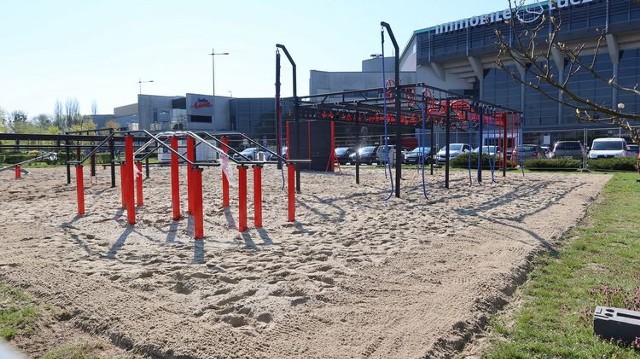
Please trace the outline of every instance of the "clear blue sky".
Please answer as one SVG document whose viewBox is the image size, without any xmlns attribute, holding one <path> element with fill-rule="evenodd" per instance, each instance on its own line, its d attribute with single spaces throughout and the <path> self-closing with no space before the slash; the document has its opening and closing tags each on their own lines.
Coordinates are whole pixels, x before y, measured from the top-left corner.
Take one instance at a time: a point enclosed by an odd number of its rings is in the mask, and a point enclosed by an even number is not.
<svg viewBox="0 0 640 359">
<path fill-rule="evenodd" d="M 212 79 L 211 48 L 218 52 L 229 52 L 230 56 L 215 56 L 216 94 L 238 97 L 273 97 L 275 92 L 275 43 L 283 43 L 297 63 L 298 94 L 308 94 L 309 70 L 334 71 L 359 71 L 362 61 L 374 53 L 380 53 L 380 21 L 389 22 L 402 51 L 415 30 L 472 16 L 508 8 L 508 0 L 324 0 L 317 1 L 267 0 L 153 0 L 4 0 L 0 6 L 0 107 L 6 111 L 23 110 L 30 118 L 41 113 L 52 114 L 56 99 L 78 98 L 82 114 L 90 114 L 93 100 L 97 103 L 98 113 L 113 113 L 113 107 L 136 103 L 139 79 L 155 81 L 142 84 L 142 93 L 157 95 L 183 95 L 187 93 L 212 93 Z M 291 69 L 283 54 L 282 71 L 283 96 L 291 96 Z M 385 41 L 385 54 L 392 55 L 391 41 Z"/>
</svg>

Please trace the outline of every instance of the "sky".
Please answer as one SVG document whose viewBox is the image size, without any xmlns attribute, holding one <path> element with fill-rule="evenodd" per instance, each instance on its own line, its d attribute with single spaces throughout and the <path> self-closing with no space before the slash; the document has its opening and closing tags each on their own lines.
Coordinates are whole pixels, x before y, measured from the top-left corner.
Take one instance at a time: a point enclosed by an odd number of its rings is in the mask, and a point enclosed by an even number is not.
<svg viewBox="0 0 640 359">
<path fill-rule="evenodd" d="M 414 31 L 444 23 L 508 8 L 508 0 L 315 0 L 84 0 L 3 0 L 0 7 L 0 108 L 7 112 L 18 110 L 26 112 L 29 118 L 42 114 L 53 114 L 56 100 L 78 99 L 82 115 L 91 113 L 94 102 L 99 114 L 111 114 L 114 107 L 135 103 L 141 86 L 143 94 L 181 96 L 187 93 L 212 94 L 212 51 L 230 54 L 215 56 L 215 90 L 217 96 L 250 97 L 275 97 L 275 44 L 284 44 L 296 63 L 298 95 L 308 95 L 309 70 L 330 71 L 360 71 L 362 61 L 382 51 L 380 39 L 381 21 L 389 22 L 402 53 Z M 282 96 L 292 96 L 292 69 L 282 53 Z M 393 56 L 392 42 L 385 38 L 384 55 Z"/>
</svg>

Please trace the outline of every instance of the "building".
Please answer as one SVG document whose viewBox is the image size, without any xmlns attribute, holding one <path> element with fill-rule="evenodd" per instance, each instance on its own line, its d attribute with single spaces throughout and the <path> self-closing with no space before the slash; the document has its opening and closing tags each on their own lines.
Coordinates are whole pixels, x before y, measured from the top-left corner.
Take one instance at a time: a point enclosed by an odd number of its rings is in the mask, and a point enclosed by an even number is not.
<svg viewBox="0 0 640 359">
<path fill-rule="evenodd" d="M 545 144 L 563 137 L 577 137 L 582 140 L 582 129 L 599 127 L 592 123 L 577 122 L 574 109 L 563 106 L 539 93 L 515 82 L 505 71 L 496 68 L 495 60 L 497 55 L 495 28 L 499 27 L 508 35 L 510 26 L 504 21 L 512 16 L 511 11 L 507 9 L 483 14 L 415 31 L 402 55 L 400 67 L 403 72 L 415 71 L 417 81 L 433 86 L 475 97 L 481 100 L 505 106 L 523 112 L 525 139 Z M 621 85 L 632 87 L 640 80 L 640 19 L 640 3 L 632 0 L 558 0 L 551 2 L 537 2 L 513 14 L 520 23 L 531 23 L 540 19 L 543 14 L 549 14 L 562 20 L 560 38 L 567 44 L 585 44 L 585 60 L 592 60 L 599 33 L 603 31 L 606 35 L 606 41 L 598 51 L 595 61 L 595 69 L 605 79 L 616 78 Z M 615 108 L 622 102 L 626 111 L 637 113 L 640 109 L 640 97 L 633 93 L 619 91 L 588 73 L 584 72 L 573 76 L 571 86 L 579 95 Z M 567 61 L 554 53 L 555 75 L 564 79 Z M 520 73 L 527 81 L 534 80 L 523 68 Z M 562 96 L 558 90 L 549 89 L 554 96 Z M 543 37 L 549 33 L 543 30 L 539 36 Z"/>
</svg>

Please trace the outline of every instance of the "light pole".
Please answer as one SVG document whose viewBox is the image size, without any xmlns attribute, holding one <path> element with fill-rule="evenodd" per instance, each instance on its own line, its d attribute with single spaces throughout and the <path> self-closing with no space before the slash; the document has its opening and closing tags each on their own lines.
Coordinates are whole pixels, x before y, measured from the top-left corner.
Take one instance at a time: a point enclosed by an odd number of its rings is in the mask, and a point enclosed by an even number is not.
<svg viewBox="0 0 640 359">
<path fill-rule="evenodd" d="M 142 81 L 144 80 L 139 79 L 138 83 L 139 85 L 139 94 L 141 94 L 142 90 L 141 84 L 143 83 L 147 83 L 154 82 L 154 80 L 148 80 Z"/>
<path fill-rule="evenodd" d="M 212 93 L 215 98 L 215 60 L 214 60 L 216 55 L 229 55 L 229 53 L 227 52 L 220 53 L 216 53 L 212 47 L 212 52 L 209 54 L 212 58 Z"/>
</svg>

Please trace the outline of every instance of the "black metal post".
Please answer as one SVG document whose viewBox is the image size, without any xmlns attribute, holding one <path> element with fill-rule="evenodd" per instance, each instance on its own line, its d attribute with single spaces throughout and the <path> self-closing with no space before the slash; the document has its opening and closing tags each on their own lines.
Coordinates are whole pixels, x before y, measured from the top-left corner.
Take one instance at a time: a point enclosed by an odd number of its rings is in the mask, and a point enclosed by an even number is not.
<svg viewBox="0 0 640 359">
<path fill-rule="evenodd" d="M 67 184 L 70 184 L 71 182 L 71 175 L 70 162 L 69 164 L 70 158 L 70 150 L 69 145 L 70 147 L 70 141 L 68 140 L 65 141 L 66 153 L 66 164 L 67 180 Z"/>
<path fill-rule="evenodd" d="M 150 178 L 149 158 L 147 156 L 145 159 L 145 172 L 147 180 L 149 178 Z"/>
<path fill-rule="evenodd" d="M 445 127 L 446 125 L 445 132 L 445 161 L 445 188 L 449 189 L 449 182 L 450 148 L 450 112 L 449 101 L 448 98 L 445 102 L 445 109 L 446 113 L 445 118 Z"/>
<path fill-rule="evenodd" d="M 298 112 L 299 110 L 299 103 L 297 95 L 297 86 L 296 65 L 288 51 L 284 45 L 280 44 L 276 44 L 276 47 L 281 48 L 284 52 L 292 66 L 293 86 L 294 108 L 294 120 L 296 124 L 296 147 L 294 151 L 295 159 L 300 159 L 300 128 Z M 296 192 L 301 194 L 300 173 L 299 165 L 295 164 L 296 180 Z"/>
<path fill-rule="evenodd" d="M 116 187 L 115 170 L 115 142 L 113 138 L 113 136 L 109 141 L 110 162 L 111 182 L 111 187 L 114 188 Z"/>
<path fill-rule="evenodd" d="M 430 159 L 431 157 L 430 166 L 430 174 L 433 175 L 434 173 L 435 152 L 434 147 L 435 149 L 434 141 L 435 143 L 434 128 L 434 119 L 435 118 L 431 117 L 430 122 L 430 148 Z M 426 102 L 425 105 L 426 107 Z"/>
<path fill-rule="evenodd" d="M 95 153 L 93 153 L 90 158 L 90 175 L 91 177 L 95 177 L 96 175 L 96 160 Z M 95 146 L 92 146 L 91 148 L 91 152 L 93 152 L 95 148 Z"/>
<path fill-rule="evenodd" d="M 477 179 L 478 183 L 482 183 L 482 162 L 483 144 L 484 146 L 483 139 L 483 116 L 484 112 L 482 106 L 478 106 L 479 119 L 478 126 L 479 134 L 478 138 L 479 140 L 478 163 L 478 168 Z M 496 157 L 498 156 L 497 151 L 497 146 L 496 149 Z M 491 157 L 491 153 L 489 150 L 489 154 Z"/>
<path fill-rule="evenodd" d="M 395 50 L 394 58 L 395 88 L 395 99 L 396 121 L 396 135 L 395 139 L 396 145 L 396 158 L 395 163 L 396 167 L 395 190 L 395 196 L 400 199 L 401 171 L 401 154 L 401 134 L 402 130 L 401 117 L 401 102 L 400 84 L 399 61 L 399 47 L 392 30 L 389 24 L 385 22 L 381 22 L 381 26 L 385 27 L 392 42 Z"/>
<path fill-rule="evenodd" d="M 356 153 L 354 157 L 355 157 L 356 161 L 356 184 L 360 184 L 359 167 L 359 154 L 358 152 L 361 145 L 360 140 L 360 131 L 359 116 L 357 111 L 355 114 L 356 136 Z"/>
<path fill-rule="evenodd" d="M 276 77 L 275 88 L 276 92 L 275 99 L 276 126 L 276 151 L 278 155 L 278 160 L 277 169 L 282 169 L 282 161 L 279 157 L 282 156 L 282 145 L 281 141 L 282 137 L 282 127 L 281 123 L 282 119 L 281 112 L 281 105 L 280 94 L 281 90 L 280 75 L 280 54 L 278 50 L 276 53 Z"/>
<path fill-rule="evenodd" d="M 505 116 L 504 123 L 504 127 L 503 156 L 503 177 L 506 177 L 507 157 L 508 137 L 507 139 L 508 133 L 508 122 L 509 116 L 507 113 Z"/>
</svg>

